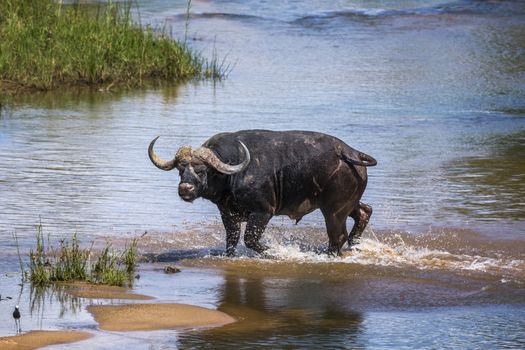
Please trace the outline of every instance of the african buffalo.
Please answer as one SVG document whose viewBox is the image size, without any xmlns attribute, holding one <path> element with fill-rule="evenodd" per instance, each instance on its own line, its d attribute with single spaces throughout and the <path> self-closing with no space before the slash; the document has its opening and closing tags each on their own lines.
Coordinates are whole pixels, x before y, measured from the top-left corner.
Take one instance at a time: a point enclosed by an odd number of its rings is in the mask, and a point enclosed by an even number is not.
<svg viewBox="0 0 525 350">
<path fill-rule="evenodd" d="M 360 201 L 367 183 L 367 167 L 378 164 L 374 158 L 350 147 L 336 137 L 316 132 L 300 131 L 245 130 L 231 133 L 221 133 L 212 137 L 196 150 L 186 146 L 180 148 L 173 159 L 166 161 L 160 159 L 153 150 L 157 137 L 149 145 L 148 153 L 152 163 L 160 169 L 168 171 L 177 168 L 181 178 L 178 189 L 179 196 L 188 203 L 199 197 L 206 198 L 217 205 L 226 231 L 226 253 L 233 256 L 240 237 L 241 222 L 247 222 L 244 237 L 246 246 L 260 253 L 268 248 L 259 242 L 269 220 L 275 215 L 287 215 L 298 222 L 303 216 L 319 208 L 324 216 L 329 240 L 329 253 L 340 255 L 342 246 L 348 239 L 350 247 L 360 236 L 372 215 L 372 208 Z M 346 227 L 347 216 L 352 217 L 355 222 L 349 237 Z"/>
</svg>

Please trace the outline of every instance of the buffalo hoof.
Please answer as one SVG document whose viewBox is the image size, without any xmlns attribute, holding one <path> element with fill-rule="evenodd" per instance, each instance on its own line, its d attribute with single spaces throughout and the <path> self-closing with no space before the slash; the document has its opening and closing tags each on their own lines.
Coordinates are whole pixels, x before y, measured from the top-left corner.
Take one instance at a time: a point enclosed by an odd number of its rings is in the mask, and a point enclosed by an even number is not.
<svg viewBox="0 0 525 350">
<path fill-rule="evenodd" d="M 362 250 L 356 246 L 360 243 L 360 239 L 354 239 L 348 242 L 348 246 L 351 251 L 356 251 L 358 252 Z"/>
<path fill-rule="evenodd" d="M 336 250 L 330 249 L 329 248 L 326 252 L 327 255 L 331 257 L 340 257 L 342 256 L 341 252 Z"/>
<path fill-rule="evenodd" d="M 260 252 L 262 253 L 258 253 L 257 256 L 262 259 L 274 259 L 274 257 L 266 252 Z"/>
<path fill-rule="evenodd" d="M 236 252 L 235 250 L 227 250 L 224 252 L 224 256 L 229 257 L 234 257 Z"/>
</svg>

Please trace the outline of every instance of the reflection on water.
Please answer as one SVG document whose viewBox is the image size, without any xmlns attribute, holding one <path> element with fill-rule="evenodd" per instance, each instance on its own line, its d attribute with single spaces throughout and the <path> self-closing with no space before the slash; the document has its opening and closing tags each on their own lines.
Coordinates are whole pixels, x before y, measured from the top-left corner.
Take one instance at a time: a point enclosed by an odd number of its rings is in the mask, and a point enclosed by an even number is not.
<svg viewBox="0 0 525 350">
<path fill-rule="evenodd" d="M 41 328 L 45 327 L 43 322 L 48 316 L 49 312 L 55 308 L 59 308 L 58 318 L 61 319 L 67 316 L 75 318 L 74 317 L 81 312 L 83 305 L 81 299 L 66 292 L 66 285 L 59 284 L 55 284 L 45 287 L 38 287 L 27 283 L 20 288 L 29 288 L 29 304 L 30 316 L 36 319 L 37 323 L 37 327 Z"/>
<path fill-rule="evenodd" d="M 230 348 L 233 340 L 243 347 L 310 347 L 323 346 L 329 348 L 337 348 L 342 344 L 349 346 L 363 346 L 357 341 L 363 319 L 361 313 L 352 311 L 348 304 L 342 302 L 338 299 L 343 297 L 328 293 L 319 280 L 306 281 L 269 278 L 251 278 L 226 273 L 224 282 L 219 291 L 218 309 L 235 317 L 240 321 L 224 327 L 203 332 L 194 332 L 181 335 L 177 345 L 181 348 L 205 347 L 222 348 Z"/>
<path fill-rule="evenodd" d="M 515 347 L 520 341 L 519 336 L 523 306 L 517 305 L 500 310 L 496 307 L 488 308 L 479 305 L 498 299 L 498 295 L 522 304 L 525 300 L 497 282 L 461 276 L 453 277 L 432 273 L 415 273 L 408 270 L 400 271 L 361 267 L 357 270 L 346 264 L 297 264 L 251 260 L 205 260 L 184 262 L 192 266 L 215 266 L 224 279 L 217 287 L 217 308 L 238 318 L 238 322 L 220 328 L 184 333 L 170 343 L 179 348 L 231 348 L 233 342 L 240 348 L 276 347 L 281 348 L 351 348 L 382 347 L 388 348 L 406 346 L 412 348 L 433 347 L 443 343 L 449 334 L 456 334 L 450 341 L 454 348 L 483 344 L 498 347 L 504 344 Z M 519 323 L 505 329 L 502 323 L 505 314 Z M 479 327 L 475 337 L 459 331 L 466 328 Z M 184 276 L 175 281 L 180 289 L 184 287 Z M 436 321 L 435 317 L 446 318 L 447 322 Z M 454 305 L 471 305 L 468 309 Z M 440 330 L 432 329 L 439 324 Z"/>
<path fill-rule="evenodd" d="M 19 305 L 21 315 L 20 322 L 21 328 L 23 333 L 33 330 L 50 330 L 64 328 L 68 328 L 91 327 L 95 324 L 92 317 L 83 307 L 90 302 L 73 296 L 67 293 L 65 286 L 60 284 L 48 287 L 34 287 L 29 283 L 25 283 L 21 284 L 21 275 L 18 273 L 10 273 L 2 272 L 0 279 L 0 292 L 2 299 L 0 302 L 0 321 L 0 336 L 14 335 L 16 334 L 13 320 L 11 316 L 15 305 Z M 3 268 L 9 271 L 9 263 L 3 262 Z"/>
<path fill-rule="evenodd" d="M 503 218 L 521 221 L 525 220 L 525 203 L 522 198 L 525 191 L 525 163 L 522 158 L 525 153 L 525 131 L 504 135 L 500 135 L 489 138 L 480 145 L 480 155 L 456 159 L 445 165 L 445 173 L 450 183 L 450 192 L 453 204 L 448 210 L 460 213 L 467 217 L 498 221 Z"/>
</svg>

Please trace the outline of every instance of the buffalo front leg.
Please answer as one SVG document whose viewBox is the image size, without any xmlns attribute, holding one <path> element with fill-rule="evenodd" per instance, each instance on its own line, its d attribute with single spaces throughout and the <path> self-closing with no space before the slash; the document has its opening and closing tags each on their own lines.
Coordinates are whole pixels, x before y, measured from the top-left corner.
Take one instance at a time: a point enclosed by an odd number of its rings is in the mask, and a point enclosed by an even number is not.
<svg viewBox="0 0 525 350">
<path fill-rule="evenodd" d="M 226 210 L 220 210 L 222 221 L 225 228 L 226 234 L 226 256 L 234 256 L 235 252 L 240 236 L 241 226 L 241 219 L 240 215 L 236 213 L 232 213 Z"/>
<path fill-rule="evenodd" d="M 244 238 L 245 246 L 259 253 L 264 252 L 268 247 L 260 243 L 259 241 L 272 215 L 267 213 L 251 213 L 248 218 Z"/>
<path fill-rule="evenodd" d="M 350 247 L 355 244 L 355 241 L 360 238 L 362 233 L 366 227 L 369 221 L 372 214 L 372 207 L 362 202 L 359 202 L 359 206 L 349 215 L 354 219 L 354 225 L 351 231 L 350 236 L 348 243 Z"/>
</svg>

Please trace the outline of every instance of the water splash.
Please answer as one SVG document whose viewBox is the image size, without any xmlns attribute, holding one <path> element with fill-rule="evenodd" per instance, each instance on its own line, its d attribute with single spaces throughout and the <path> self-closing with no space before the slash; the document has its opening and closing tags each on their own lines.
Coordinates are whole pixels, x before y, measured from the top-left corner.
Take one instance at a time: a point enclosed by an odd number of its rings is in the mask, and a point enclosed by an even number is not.
<svg viewBox="0 0 525 350">
<path fill-rule="evenodd" d="M 414 245 L 406 243 L 401 235 L 394 234 L 382 239 L 377 238 L 373 232 L 369 230 L 369 237 L 362 238 L 352 251 L 345 251 L 342 257 L 333 257 L 310 250 L 306 250 L 297 243 L 291 243 L 283 244 L 274 239 L 270 239 L 270 248 L 267 253 L 271 258 L 279 260 L 309 263 L 341 263 L 405 268 L 410 267 L 423 270 L 432 269 L 444 269 L 458 271 L 475 271 L 497 275 L 519 275 L 523 279 L 523 271 L 525 271 L 525 261 L 512 256 L 505 256 L 501 253 L 493 253 L 486 256 L 475 254 L 453 253 L 446 250 Z"/>
</svg>

